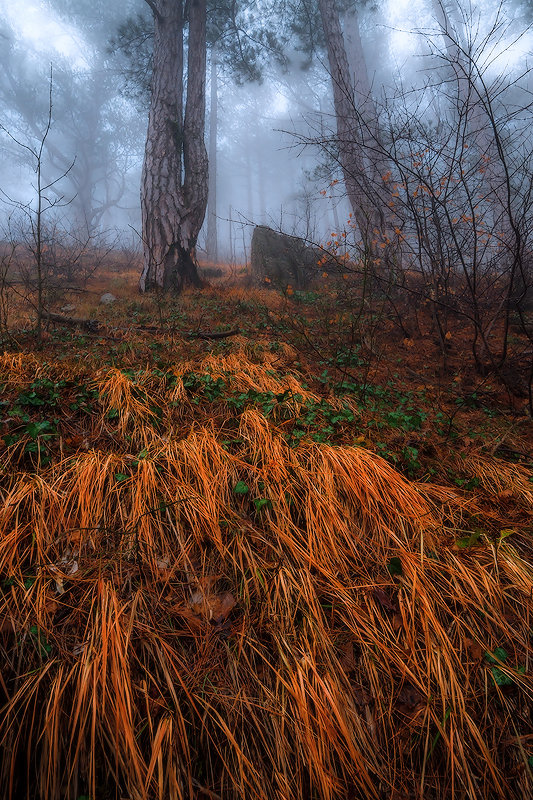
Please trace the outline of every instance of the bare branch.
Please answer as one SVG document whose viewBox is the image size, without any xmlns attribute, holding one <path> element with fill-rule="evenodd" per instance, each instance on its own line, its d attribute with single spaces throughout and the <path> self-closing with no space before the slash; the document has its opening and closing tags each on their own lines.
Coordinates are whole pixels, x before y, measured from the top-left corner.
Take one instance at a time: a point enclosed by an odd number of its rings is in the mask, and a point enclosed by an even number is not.
<svg viewBox="0 0 533 800">
<path fill-rule="evenodd" d="M 148 4 L 152 11 L 155 17 L 156 16 L 160 21 L 162 18 L 162 16 L 156 4 L 155 0 L 146 0 L 144 1 Z"/>
</svg>

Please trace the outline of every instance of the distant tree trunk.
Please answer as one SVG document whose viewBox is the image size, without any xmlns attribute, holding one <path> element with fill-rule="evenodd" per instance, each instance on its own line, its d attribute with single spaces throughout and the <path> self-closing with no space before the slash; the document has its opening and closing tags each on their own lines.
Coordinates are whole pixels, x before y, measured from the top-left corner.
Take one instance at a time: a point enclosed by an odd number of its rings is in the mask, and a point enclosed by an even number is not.
<svg viewBox="0 0 533 800">
<path fill-rule="evenodd" d="M 501 153 L 498 148 L 499 133 L 495 128 L 495 121 L 487 104 L 489 99 L 484 85 L 480 85 L 480 77 L 477 73 L 475 59 L 469 55 L 469 45 L 465 42 L 456 22 L 460 14 L 456 2 L 446 4 L 441 0 L 432 0 L 432 7 L 444 39 L 447 61 L 455 77 L 457 89 L 456 102 L 458 119 L 465 119 L 469 144 L 473 142 L 484 171 L 486 189 L 492 208 L 492 225 L 509 225 L 508 218 L 507 178 Z"/>
<path fill-rule="evenodd" d="M 495 233 L 495 240 L 504 248 L 508 257 L 509 299 L 511 303 L 519 304 L 532 294 L 532 276 L 522 257 L 522 243 L 520 230 L 517 226 L 511 196 L 511 179 L 505 149 L 493 104 L 475 57 L 470 53 L 471 45 L 465 41 L 460 29 L 460 11 L 456 0 L 446 3 L 442 0 L 432 0 L 432 8 L 444 38 L 447 60 L 454 74 L 457 86 L 457 117 L 464 120 L 469 142 L 477 149 L 478 171 L 483 174 L 485 214 L 485 225 Z"/>
<path fill-rule="evenodd" d="M 208 208 L 207 251 L 208 258 L 214 263 L 218 262 L 217 212 L 217 138 L 218 116 L 218 78 L 217 71 L 218 65 L 216 45 L 213 45 L 211 51 L 210 92 L 210 110 L 209 163 Z"/>
<path fill-rule="evenodd" d="M 206 0 L 189 0 L 189 36 L 186 103 L 183 115 L 184 69 L 183 44 L 184 21 L 182 0 L 146 0 L 154 15 L 154 41 L 151 101 L 142 180 L 141 199 L 144 251 L 144 267 L 140 282 L 141 291 L 156 289 L 180 291 L 185 285 L 202 286 L 197 270 L 195 251 L 196 241 L 204 219 L 207 202 L 208 163 L 204 140 L 205 110 L 206 26 Z"/>
<path fill-rule="evenodd" d="M 347 193 L 365 248 L 369 252 L 375 251 L 376 231 L 384 236 L 390 228 L 389 210 L 376 189 L 372 176 L 368 174 L 364 150 L 361 144 L 361 136 L 362 116 L 355 103 L 354 88 L 338 11 L 335 0 L 318 0 L 327 48 L 337 126 L 337 139 L 339 160 L 342 168 Z"/>
<path fill-rule="evenodd" d="M 334 197 L 332 199 L 332 210 L 334 222 L 335 230 L 338 233 L 341 229 L 339 219 L 337 203 Z"/>
<path fill-rule="evenodd" d="M 232 221 L 233 210 L 231 204 L 229 207 L 228 223 L 229 227 L 229 258 L 230 264 L 234 264 L 234 255 L 233 232 L 233 219 Z"/>
<path fill-rule="evenodd" d="M 259 211 L 259 220 L 261 225 L 267 224 L 266 201 L 264 158 L 263 153 L 259 150 L 257 150 L 255 156 L 257 168 L 257 191 Z"/>
<path fill-rule="evenodd" d="M 253 188 L 252 163 L 251 154 L 252 148 L 249 133 L 247 134 L 245 142 L 245 163 L 246 177 L 247 199 L 247 212 L 248 218 L 252 221 L 254 221 L 254 205 Z"/>
<path fill-rule="evenodd" d="M 365 157 L 370 167 L 372 181 L 377 188 L 383 186 L 386 197 L 381 198 L 385 204 L 391 198 L 386 190 L 386 185 L 383 181 L 383 176 L 390 172 L 391 166 L 384 150 L 378 117 L 378 112 L 372 94 L 372 89 L 360 35 L 359 21 L 356 7 L 352 6 L 344 15 L 344 37 L 350 73 L 350 79 L 353 90 L 354 104 L 360 119 L 360 135 Z"/>
</svg>

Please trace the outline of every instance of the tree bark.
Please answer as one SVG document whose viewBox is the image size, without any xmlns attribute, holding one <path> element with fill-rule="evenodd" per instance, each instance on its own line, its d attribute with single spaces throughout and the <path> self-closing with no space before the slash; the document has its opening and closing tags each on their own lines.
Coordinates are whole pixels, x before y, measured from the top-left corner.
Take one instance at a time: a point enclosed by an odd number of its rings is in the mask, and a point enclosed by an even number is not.
<svg viewBox="0 0 533 800">
<path fill-rule="evenodd" d="M 197 238 L 204 219 L 207 201 L 208 163 L 204 140 L 206 40 L 206 0 L 189 0 L 189 36 L 186 103 L 183 115 L 184 73 L 183 33 L 184 29 L 183 0 L 152 0 L 149 4 L 154 14 L 154 46 L 150 112 L 143 170 L 141 195 L 144 253 L 144 266 L 140 282 L 141 292 L 153 289 L 180 291 L 187 285 L 202 286 L 196 266 L 195 249 Z"/>
<path fill-rule="evenodd" d="M 229 263 L 233 265 L 234 263 L 234 253 L 235 255 L 234 246 L 233 223 L 232 217 L 233 211 L 231 204 L 229 207 L 228 221 L 229 231 Z"/>
<path fill-rule="evenodd" d="M 385 153 L 376 104 L 372 95 L 372 89 L 360 35 L 359 20 L 356 7 L 352 6 L 344 15 L 344 37 L 350 73 L 350 79 L 353 89 L 354 105 L 360 119 L 359 133 L 364 151 L 365 158 L 368 162 L 371 178 L 376 188 L 383 189 L 382 203 L 385 205 L 390 198 L 390 193 L 382 177 L 391 171 L 390 162 Z"/>
<path fill-rule="evenodd" d="M 210 261 L 217 265 L 218 259 L 217 214 L 217 139 L 218 117 L 218 77 L 217 72 L 218 64 L 216 44 L 211 47 L 210 94 L 209 150 L 209 169 L 208 202 L 207 245 L 207 254 Z"/>
<path fill-rule="evenodd" d="M 318 0 L 327 47 L 337 127 L 337 140 L 339 160 L 343 173 L 347 193 L 361 236 L 364 248 L 369 253 L 375 252 L 376 237 L 386 237 L 390 228 L 388 208 L 383 202 L 371 176 L 367 173 L 364 149 L 361 145 L 361 135 L 362 117 L 357 107 L 347 54 L 337 6 L 335 0 Z"/>
</svg>

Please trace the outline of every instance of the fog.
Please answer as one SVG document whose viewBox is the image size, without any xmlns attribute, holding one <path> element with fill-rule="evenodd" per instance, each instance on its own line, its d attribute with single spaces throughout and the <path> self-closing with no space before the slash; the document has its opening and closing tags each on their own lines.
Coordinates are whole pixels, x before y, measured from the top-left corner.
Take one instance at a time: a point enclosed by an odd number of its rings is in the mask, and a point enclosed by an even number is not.
<svg viewBox="0 0 533 800">
<path fill-rule="evenodd" d="M 2 238 L 16 232 L 22 206 L 35 199 L 35 160 L 28 148 L 38 150 L 47 122 L 51 95 L 51 124 L 42 154 L 42 170 L 54 204 L 49 215 L 60 228 L 81 235 L 111 233 L 124 243 L 140 243 L 141 225 L 139 193 L 149 104 L 144 68 L 151 41 L 131 41 L 125 49 L 118 46 L 120 26 L 140 13 L 149 21 L 149 8 L 143 0 L 80 2 L 65 0 L 1 0 L 2 73 L 0 81 L 2 169 L 0 177 Z M 314 51 L 307 53 L 281 13 L 289 4 L 278 2 L 280 17 L 272 16 L 272 3 L 257 1 L 250 12 L 250 27 L 260 25 L 263 12 L 272 34 L 282 42 L 283 58 L 254 43 L 255 74 L 236 73 L 229 54 L 217 65 L 216 190 L 217 251 L 219 260 L 239 262 L 248 258 L 253 227 L 261 223 L 320 243 L 347 224 L 350 212 L 341 170 L 325 144 L 335 133 L 335 115 L 326 52 L 318 38 Z M 430 125 L 445 91 L 440 75 L 438 26 L 432 1 L 358 3 L 363 50 L 374 97 L 383 109 L 400 92 L 407 108 L 415 87 L 432 86 L 432 102 L 413 101 L 413 113 L 426 113 Z M 470 33 L 480 45 L 480 56 L 486 60 L 488 77 L 521 75 L 514 101 L 527 105 L 517 94 L 532 87 L 527 73 L 532 39 L 528 30 L 530 6 L 526 3 L 505 6 L 498 34 L 490 41 L 483 40 L 498 12 L 498 3 L 483 0 L 482 5 L 463 3 L 464 17 L 472 20 Z M 209 140 L 212 72 L 208 55 L 206 144 Z M 212 202 L 197 244 L 200 258 L 206 253 L 208 215 L 214 211 Z"/>
</svg>

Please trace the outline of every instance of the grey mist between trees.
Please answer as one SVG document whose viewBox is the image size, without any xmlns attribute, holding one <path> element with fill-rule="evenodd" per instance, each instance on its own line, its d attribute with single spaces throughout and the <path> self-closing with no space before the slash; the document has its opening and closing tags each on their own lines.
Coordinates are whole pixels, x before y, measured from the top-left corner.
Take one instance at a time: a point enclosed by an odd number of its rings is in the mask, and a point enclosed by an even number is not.
<svg viewBox="0 0 533 800">
<path fill-rule="evenodd" d="M 492 243 L 472 241 L 472 225 L 482 222 L 507 254 L 497 268 L 509 272 L 508 297 L 524 294 L 529 280 L 526 259 L 530 201 L 530 96 L 531 4 L 426 0 L 414 3 L 314 0 L 212 1 L 134 0 L 119 3 L 100 0 L 33 0 L 25 5 L 24 20 L 19 4 L 3 0 L 1 101 L 3 112 L 2 222 L 5 240 L 21 227 L 37 196 L 30 154 L 47 129 L 40 162 L 41 180 L 50 183 L 48 227 L 78 239 L 114 236 L 143 250 L 142 290 L 201 286 L 197 262 L 247 262 L 255 225 L 269 226 L 326 249 L 340 240 L 377 267 L 418 265 L 431 272 L 444 251 L 472 275 L 500 257 Z M 50 88 L 52 92 L 51 120 L 47 128 Z"/>
</svg>

